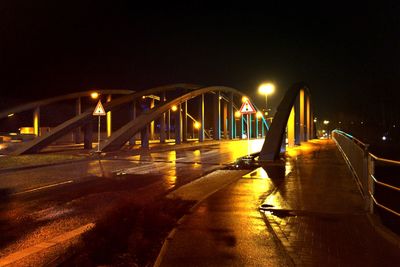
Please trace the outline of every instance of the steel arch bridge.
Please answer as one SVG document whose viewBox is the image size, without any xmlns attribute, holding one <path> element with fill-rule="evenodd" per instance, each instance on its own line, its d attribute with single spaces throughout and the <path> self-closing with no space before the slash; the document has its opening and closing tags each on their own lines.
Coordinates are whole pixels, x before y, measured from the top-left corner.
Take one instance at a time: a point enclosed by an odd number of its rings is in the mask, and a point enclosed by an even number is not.
<svg viewBox="0 0 400 267">
<path fill-rule="evenodd" d="M 194 132 L 194 125 L 190 126 L 188 119 L 198 122 L 198 141 L 203 142 L 206 138 L 205 120 L 211 117 L 213 128 L 212 139 L 216 140 L 241 138 L 245 134 L 253 138 L 266 137 L 260 156 L 261 160 L 274 160 L 278 158 L 283 138 L 287 131 L 290 146 L 309 139 L 313 131 L 311 127 L 312 113 L 310 107 L 310 100 L 308 87 L 302 83 L 298 83 L 290 88 L 279 107 L 270 131 L 264 116 L 251 116 L 248 122 L 244 116 L 235 116 L 241 104 L 242 97 L 250 98 L 237 89 L 224 86 L 205 86 L 194 84 L 174 84 L 157 87 L 138 92 L 127 90 L 98 90 L 100 94 L 108 96 L 104 107 L 107 113 L 107 138 L 100 143 L 101 151 L 106 152 L 120 150 L 126 143 L 133 144 L 136 136 L 140 135 L 141 147 L 149 148 L 149 140 L 155 139 L 155 121 L 159 126 L 159 134 L 157 138 L 162 144 L 172 137 L 177 145 L 188 140 L 188 127 Z M 36 138 L 23 144 L 11 154 L 17 155 L 37 153 L 65 135 L 72 132 L 76 143 L 80 142 L 81 129 L 83 131 L 83 138 L 84 148 L 93 149 L 93 122 L 97 119 L 92 115 L 93 107 L 82 112 L 81 107 L 81 99 L 89 96 L 90 92 L 80 92 L 33 102 L 0 112 L 0 119 L 14 113 L 33 110 L 33 121 Z M 65 121 L 43 135 L 39 135 L 40 111 L 47 105 L 70 99 L 76 99 L 75 106 L 75 116 Z M 124 114 L 125 124 L 113 132 L 111 131 L 112 113 L 122 107 L 128 108 L 128 112 Z M 197 109 L 196 116 L 189 115 L 188 106 L 190 110 Z M 249 134 L 245 131 L 249 123 Z M 120 95 L 114 99 L 112 95 Z M 169 124 L 173 120 L 173 125 Z"/>
</svg>

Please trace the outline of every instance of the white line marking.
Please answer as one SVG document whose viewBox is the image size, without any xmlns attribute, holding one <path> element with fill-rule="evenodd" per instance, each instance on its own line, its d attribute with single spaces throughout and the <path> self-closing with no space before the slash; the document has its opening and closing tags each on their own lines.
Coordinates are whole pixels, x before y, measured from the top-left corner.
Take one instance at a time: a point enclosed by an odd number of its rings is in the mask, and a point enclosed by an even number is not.
<svg viewBox="0 0 400 267">
<path fill-rule="evenodd" d="M 38 191 L 40 190 L 49 188 L 65 184 L 73 183 L 75 181 L 71 180 L 69 180 L 67 181 L 48 185 L 36 188 L 24 191 L 15 193 L 12 195 L 16 195 L 28 193 Z"/>
</svg>

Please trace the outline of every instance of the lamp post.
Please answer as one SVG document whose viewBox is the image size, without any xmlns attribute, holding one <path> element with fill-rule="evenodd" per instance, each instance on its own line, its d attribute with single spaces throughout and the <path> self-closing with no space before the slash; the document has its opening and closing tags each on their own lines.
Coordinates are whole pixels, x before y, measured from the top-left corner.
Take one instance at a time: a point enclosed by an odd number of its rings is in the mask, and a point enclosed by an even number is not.
<svg viewBox="0 0 400 267">
<path fill-rule="evenodd" d="M 274 84 L 270 83 L 264 83 L 259 86 L 258 91 L 260 94 L 265 95 L 266 103 L 266 113 L 268 110 L 268 95 L 273 93 L 275 91 L 275 87 Z"/>
</svg>

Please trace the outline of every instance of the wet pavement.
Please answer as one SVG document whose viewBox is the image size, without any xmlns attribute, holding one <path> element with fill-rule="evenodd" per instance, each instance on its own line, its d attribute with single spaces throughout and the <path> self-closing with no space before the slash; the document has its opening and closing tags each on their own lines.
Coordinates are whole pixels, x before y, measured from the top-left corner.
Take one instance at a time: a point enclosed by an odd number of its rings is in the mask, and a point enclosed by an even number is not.
<svg viewBox="0 0 400 267">
<path fill-rule="evenodd" d="M 141 201 L 158 196 L 225 166 L 238 157 L 246 155 L 247 151 L 247 141 L 225 141 L 218 144 L 207 144 L 196 146 L 188 145 L 179 147 L 167 146 L 160 150 L 154 150 L 131 153 L 127 151 L 113 154 L 97 159 L 64 164 L 60 164 L 44 167 L 3 172 L 0 177 L 0 232 L 5 233 L 0 239 L 0 258 L 44 241 L 49 240 L 61 234 L 95 221 L 120 201 L 128 197 L 133 197 Z M 260 150 L 263 140 L 252 140 L 254 152 Z"/>
<path fill-rule="evenodd" d="M 174 236 L 169 242 L 160 266 L 344 266 L 400 266 L 400 250 L 377 233 L 368 219 L 363 200 L 356 183 L 337 148 L 331 140 L 316 140 L 304 144 L 300 147 L 289 150 L 284 163 L 265 166 L 266 172 L 259 170 L 249 174 L 203 201 L 191 215 L 177 228 Z M 260 204 L 264 206 L 264 211 L 259 211 Z"/>
</svg>

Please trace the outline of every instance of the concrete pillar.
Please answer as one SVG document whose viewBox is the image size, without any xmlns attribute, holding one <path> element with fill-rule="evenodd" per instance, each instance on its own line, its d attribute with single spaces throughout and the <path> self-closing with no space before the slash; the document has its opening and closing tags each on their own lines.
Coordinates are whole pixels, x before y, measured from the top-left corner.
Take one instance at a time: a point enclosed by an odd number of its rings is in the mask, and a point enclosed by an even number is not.
<svg viewBox="0 0 400 267">
<path fill-rule="evenodd" d="M 36 107 L 34 110 L 33 115 L 33 128 L 35 136 L 40 136 L 40 107 Z"/>
<path fill-rule="evenodd" d="M 292 107 L 288 120 L 287 125 L 287 130 L 288 146 L 290 147 L 294 147 L 295 143 L 295 109 L 296 108 Z"/>
<path fill-rule="evenodd" d="M 134 101 L 129 104 L 129 114 L 130 120 L 135 120 L 136 118 L 136 102 Z M 129 144 L 131 145 L 135 145 L 135 141 L 136 139 L 134 134 L 129 140 Z"/>
<path fill-rule="evenodd" d="M 228 98 L 229 96 L 228 108 L 227 113 L 228 111 L 228 123 L 229 139 L 234 139 L 235 137 L 235 120 L 233 106 L 233 93 L 229 93 Z"/>
<path fill-rule="evenodd" d="M 153 140 L 155 139 L 154 133 L 155 125 L 154 127 L 155 123 L 153 120 L 150 124 L 150 139 Z M 155 99 L 151 98 L 150 99 L 150 109 L 154 108 L 155 104 Z"/>
<path fill-rule="evenodd" d="M 204 94 L 202 94 L 199 98 L 199 121 L 201 125 L 200 124 L 199 135 L 199 142 L 203 142 L 204 140 L 204 122 L 205 124 L 204 115 Z"/>
<path fill-rule="evenodd" d="M 300 118 L 299 122 L 300 128 L 300 142 L 303 142 L 305 139 L 305 131 L 304 116 L 305 112 L 304 114 L 305 103 L 304 98 L 305 94 L 303 89 L 301 89 L 300 92 L 299 106 L 300 110 L 299 118 Z"/>
<path fill-rule="evenodd" d="M 214 96 L 214 100 L 213 102 L 214 108 L 213 106 L 214 112 L 213 111 L 214 121 L 214 131 L 213 136 L 214 140 L 220 140 L 221 125 L 220 118 L 221 109 L 220 104 L 220 91 L 217 91 Z"/>
<path fill-rule="evenodd" d="M 310 140 L 311 138 L 311 120 L 310 103 L 310 97 L 307 93 L 306 98 L 306 141 Z"/>
<path fill-rule="evenodd" d="M 181 110 L 181 106 L 180 103 L 177 107 L 178 109 L 175 113 L 175 143 L 177 144 L 181 144 L 182 130 L 182 114 L 180 110 Z"/>
<path fill-rule="evenodd" d="M 165 122 L 166 118 L 166 114 L 165 112 L 161 115 L 160 120 L 160 143 L 165 143 L 166 137 L 166 124 Z M 165 92 L 163 92 L 160 98 L 160 104 L 163 105 L 165 104 L 166 99 Z"/>
<path fill-rule="evenodd" d="M 244 125 L 245 121 L 244 115 L 241 115 L 241 133 L 239 139 L 242 139 L 243 137 L 243 135 L 245 131 Z"/>
<path fill-rule="evenodd" d="M 227 104 L 224 100 L 222 103 L 223 107 L 222 120 L 223 125 L 222 126 L 223 135 L 224 139 L 228 139 L 228 124 L 227 126 L 228 120 L 228 111 Z"/>
<path fill-rule="evenodd" d="M 141 131 L 141 148 L 143 148 L 148 149 L 149 147 L 149 125 L 146 125 Z"/>
<path fill-rule="evenodd" d="M 255 115 L 256 119 L 255 117 L 255 135 L 257 139 L 259 136 L 259 126 L 258 121 L 259 123 L 259 117 L 258 119 L 257 115 Z"/>
<path fill-rule="evenodd" d="M 166 137 L 168 140 L 171 139 L 171 109 L 169 109 L 167 113 L 167 135 Z"/>
<path fill-rule="evenodd" d="M 80 138 L 81 133 L 81 129 L 82 128 L 78 127 L 74 130 L 74 140 L 75 144 L 79 144 L 80 142 L 81 136 Z M 75 107 L 75 115 L 77 116 L 81 114 L 81 99 L 79 96 L 76 100 Z"/>
<path fill-rule="evenodd" d="M 248 119 L 249 119 L 248 124 L 249 122 L 249 135 L 250 139 L 251 139 L 253 135 L 252 122 L 252 114 L 249 114 Z"/>
<path fill-rule="evenodd" d="M 93 145 L 93 120 L 92 120 L 86 124 L 83 128 L 84 138 L 84 149 L 91 149 L 93 148 L 92 143 Z"/>
<path fill-rule="evenodd" d="M 112 133 L 112 116 L 111 111 L 109 111 L 106 113 L 107 121 L 106 125 L 107 131 L 107 137 L 110 137 Z M 107 98 L 106 102 L 111 102 L 112 98 L 112 95 L 111 94 L 107 96 Z"/>
<path fill-rule="evenodd" d="M 182 136 L 183 142 L 187 142 L 188 138 L 188 133 L 187 135 L 188 129 L 188 124 L 187 117 L 188 119 L 187 112 L 187 101 L 185 101 L 185 102 L 181 104 L 182 112 Z"/>
</svg>

